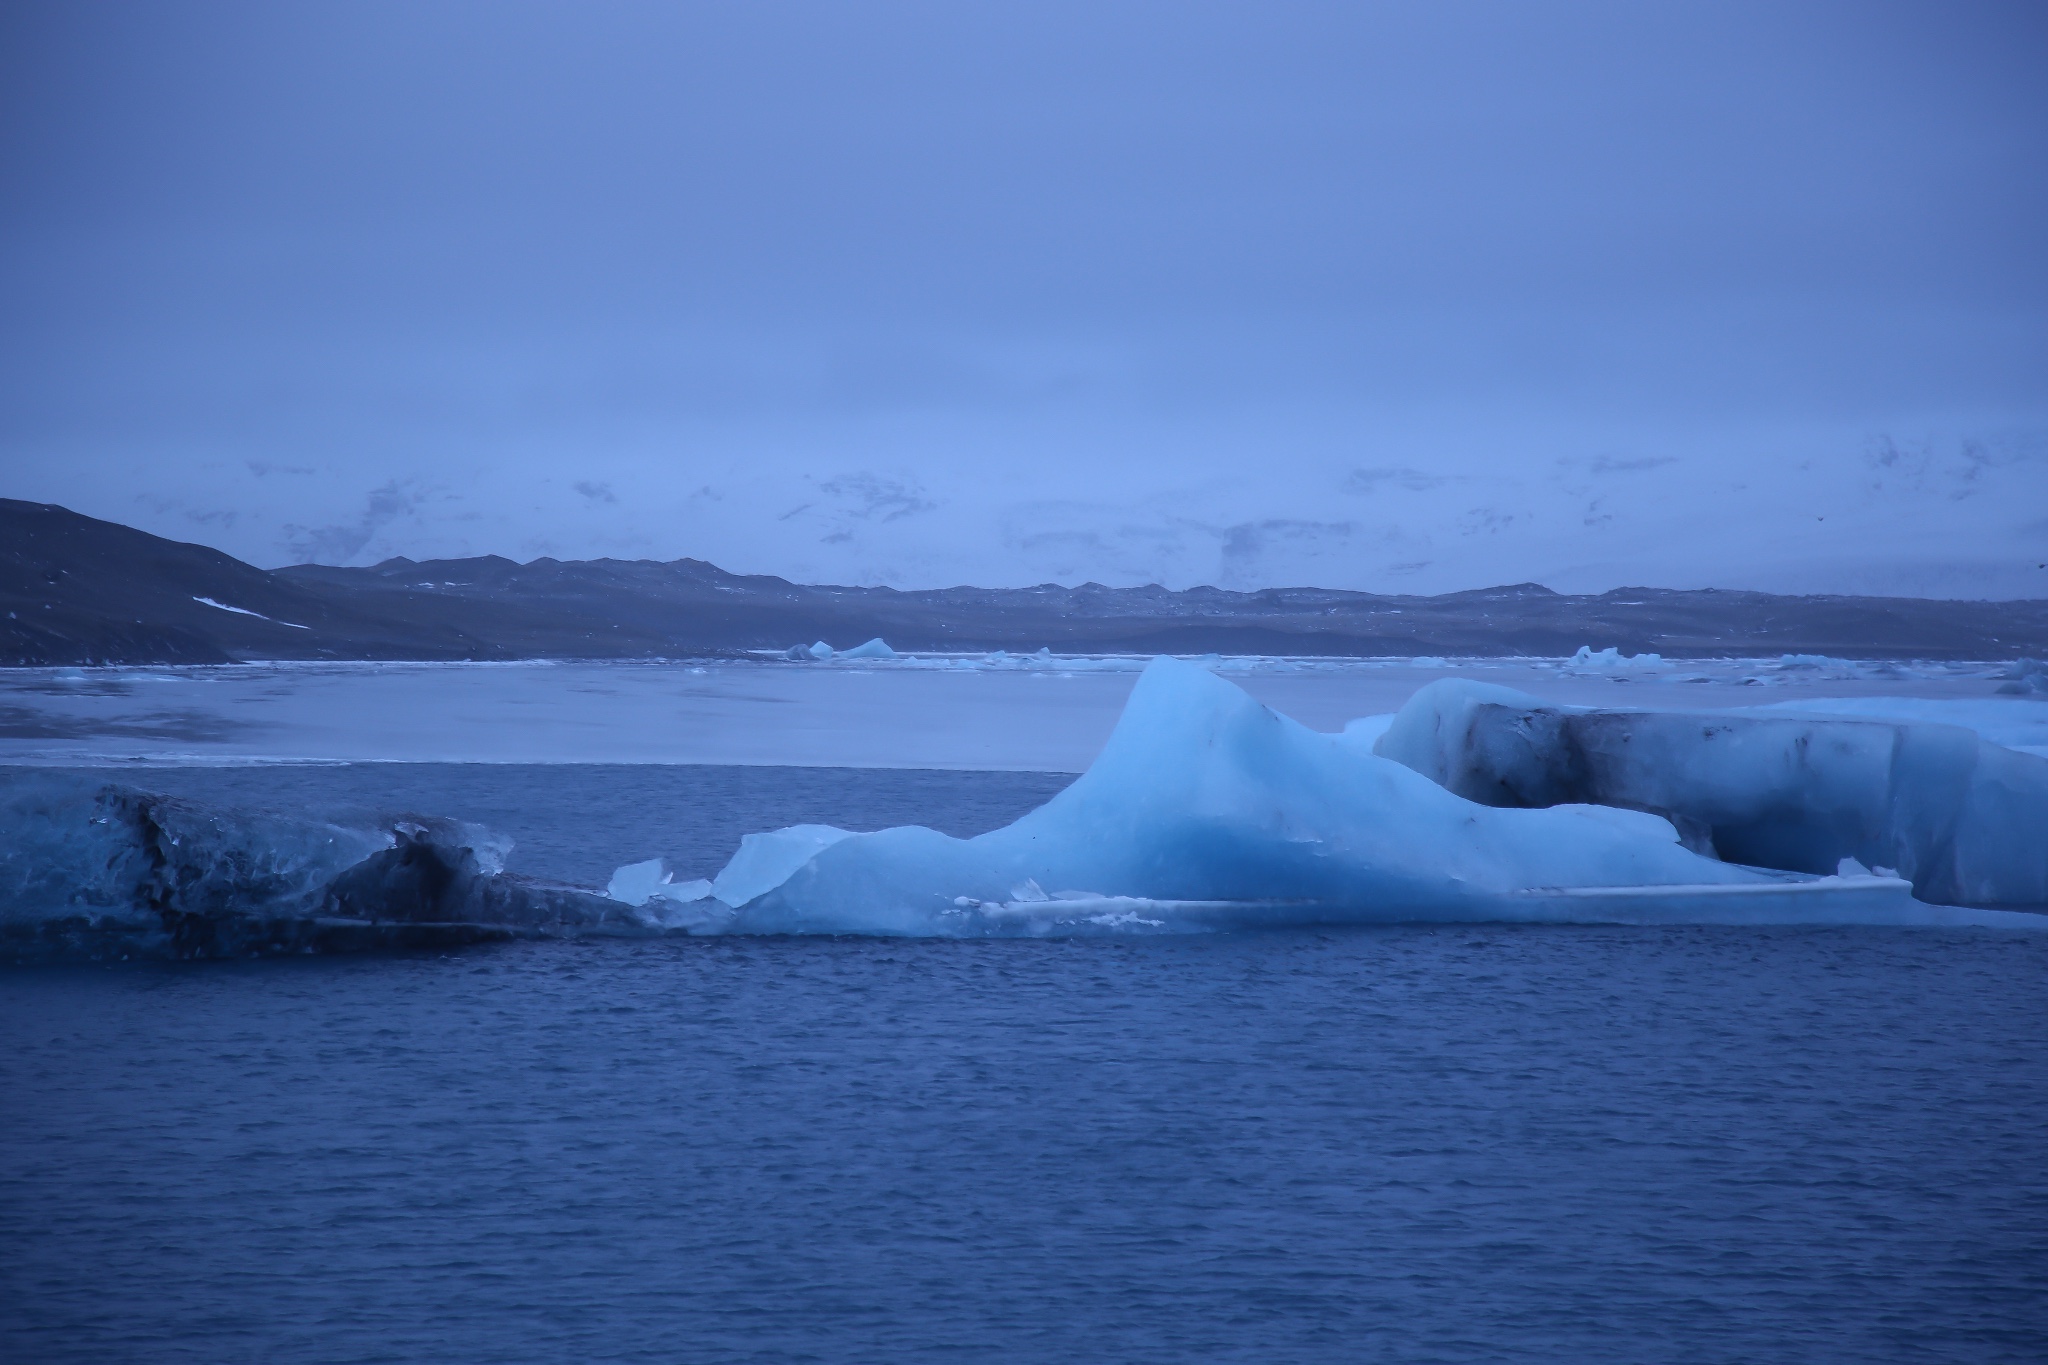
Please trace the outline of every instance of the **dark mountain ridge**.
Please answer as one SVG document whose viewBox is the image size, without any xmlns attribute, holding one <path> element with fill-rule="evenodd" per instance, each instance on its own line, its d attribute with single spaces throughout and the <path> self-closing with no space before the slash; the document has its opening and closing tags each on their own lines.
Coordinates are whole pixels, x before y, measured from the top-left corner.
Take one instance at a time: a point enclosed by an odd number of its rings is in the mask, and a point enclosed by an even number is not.
<svg viewBox="0 0 2048 1365">
<path fill-rule="evenodd" d="M 775 576 L 731 574 L 700 560 L 513 561 L 497 556 L 419 562 L 400 558 L 362 569 L 307 564 L 265 572 L 208 547 L 174 542 L 50 505 L 0 500 L 0 664 L 219 663 L 247 659 L 450 659 L 720 657 L 824 639 L 841 648 L 878 635 L 903 650 L 1226 653 L 1344 656 L 1569 654 L 1581 644 L 1682 657 L 1808 653 L 1862 658 L 1999 659 L 2048 652 L 2048 601 L 1990 602 L 1630 588 L 1597 595 L 1562 595 L 1532 583 L 1424 597 L 1310 588 L 1256 590 L 1078 587 L 899 589 L 800 585 Z"/>
</svg>

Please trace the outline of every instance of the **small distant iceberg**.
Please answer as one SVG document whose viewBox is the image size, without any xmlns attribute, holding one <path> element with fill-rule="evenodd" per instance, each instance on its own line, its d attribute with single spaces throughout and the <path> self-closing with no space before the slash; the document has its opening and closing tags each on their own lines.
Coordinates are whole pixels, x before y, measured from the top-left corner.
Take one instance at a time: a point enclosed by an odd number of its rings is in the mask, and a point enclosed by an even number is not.
<svg viewBox="0 0 2048 1365">
<path fill-rule="evenodd" d="M 2000 695 L 2048 698 L 2048 662 L 2023 657 L 2000 675 L 2004 680 L 1996 690 Z"/>
<path fill-rule="evenodd" d="M 793 646 L 784 653 L 783 657 L 793 661 L 842 659 L 849 660 L 895 660 L 900 655 L 880 637 L 875 637 L 862 644 L 846 650 L 836 651 L 827 643 L 821 640 L 809 646 Z"/>
<path fill-rule="evenodd" d="M 1610 647 L 1594 653 L 1589 646 L 1581 646 L 1564 665 L 1565 671 L 1578 674 L 1623 678 L 1658 675 L 1670 672 L 1673 666 L 1656 653 L 1645 653 L 1633 656 L 1623 656 L 1618 648 Z"/>
</svg>

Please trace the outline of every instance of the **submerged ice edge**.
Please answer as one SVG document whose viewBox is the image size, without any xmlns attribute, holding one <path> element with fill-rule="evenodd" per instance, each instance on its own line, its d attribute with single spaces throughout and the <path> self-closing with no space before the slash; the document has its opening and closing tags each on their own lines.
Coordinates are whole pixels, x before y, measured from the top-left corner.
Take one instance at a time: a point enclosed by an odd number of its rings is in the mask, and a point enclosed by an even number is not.
<svg viewBox="0 0 2048 1365">
<path fill-rule="evenodd" d="M 1895 878 L 1858 879 L 1819 878 L 1764 886 L 1622 886 L 1583 888 L 1534 888 L 1507 894 L 1491 903 L 1467 906 L 1379 904 L 1283 899 L 1201 900 L 1063 893 L 1043 899 L 981 902 L 940 911 L 935 920 L 912 929 L 899 923 L 809 929 L 753 925 L 714 897 L 664 903 L 658 897 L 638 908 L 647 931 L 701 936 L 823 934 L 920 938 L 1077 937 L 1112 935 L 1175 935 L 1291 929 L 1446 924 L 1637 926 L 1980 928 L 2048 933 L 2048 913 L 1928 905 L 1912 898 L 1909 884 Z"/>
</svg>

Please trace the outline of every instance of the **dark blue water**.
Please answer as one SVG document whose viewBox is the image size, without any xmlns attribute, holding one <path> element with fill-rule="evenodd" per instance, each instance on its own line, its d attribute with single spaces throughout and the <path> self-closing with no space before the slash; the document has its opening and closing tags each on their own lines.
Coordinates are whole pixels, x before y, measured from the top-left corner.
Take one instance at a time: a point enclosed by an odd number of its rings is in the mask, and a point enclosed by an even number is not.
<svg viewBox="0 0 2048 1365">
<path fill-rule="evenodd" d="M 600 888 L 623 863 L 664 855 L 684 878 L 715 876 L 746 834 L 803 822 L 863 830 L 918 823 L 965 838 L 1007 824 L 1049 799 L 1074 780 L 1072 774 L 693 765 L 376 763 L 225 768 L 148 768 L 81 770 L 90 777 L 232 808 L 246 808 L 351 822 L 404 813 L 441 816 L 484 825 L 515 837 L 508 868 L 529 875 Z M 0 766 L 0 784 L 16 773 L 41 772 Z"/>
<path fill-rule="evenodd" d="M 2048 1357 L 2048 944 L 2035 935 L 1910 931 L 1444 928 L 1109 942 L 740 940 L 521 944 L 441 956 L 9 971 L 0 982 L 0 1359 L 28 1361 L 2038 1361 Z M 522 797 L 499 772 L 496 799 L 552 828 L 607 814 L 595 771 L 566 771 Z M 756 770 L 722 807 L 859 804 L 860 779 Z M 878 776 L 905 810 L 1029 799 L 1011 778 Z M 444 783 L 453 799 L 475 775 L 414 771 L 375 779 Z"/>
</svg>

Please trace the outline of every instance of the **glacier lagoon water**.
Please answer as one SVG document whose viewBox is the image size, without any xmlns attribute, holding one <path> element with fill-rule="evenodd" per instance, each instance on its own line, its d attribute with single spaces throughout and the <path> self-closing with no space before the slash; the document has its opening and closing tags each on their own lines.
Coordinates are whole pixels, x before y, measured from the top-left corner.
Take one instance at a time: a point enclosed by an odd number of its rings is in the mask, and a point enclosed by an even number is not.
<svg viewBox="0 0 2048 1365">
<path fill-rule="evenodd" d="M 10 971 L 0 991 L 0 1358 L 61 1361 L 1114 1360 L 2022 1361 L 2048 1355 L 2047 940 L 1979 931 L 1458 926 L 1159 939 L 971 942 L 784 939 L 516 944 L 438 955 Z M 627 857 L 660 850 L 695 876 L 715 871 L 741 833 L 795 822 L 988 829 L 1038 804 L 1070 779 L 1052 774 L 734 768 L 385 764 L 152 770 L 128 779 L 206 799 L 310 812 L 404 806 L 492 824 L 514 837 L 513 868 L 587 884 Z"/>
<path fill-rule="evenodd" d="M 0 669 L 0 763 L 127 766 L 132 763 L 248 763 L 274 760 L 742 764 L 1082 772 L 1109 736 L 1146 660 L 1008 657 L 1000 662 L 926 659 L 818 664 L 621 662 L 241 664 L 217 667 Z M 1536 692 L 1552 702 L 1682 710 L 1763 705 L 1873 707 L 1885 714 L 1906 698 L 1910 717 L 1983 727 L 1996 743 L 2048 748 L 2048 704 L 1998 696 L 2011 666 L 1991 663 L 1866 664 L 1763 660 L 1690 661 L 1653 670 L 1581 668 L 1564 659 L 1293 660 L 1218 659 L 1209 666 L 1276 710 L 1318 730 L 1337 731 L 1354 718 L 1394 712 L 1422 685 L 1450 675 Z"/>
</svg>

